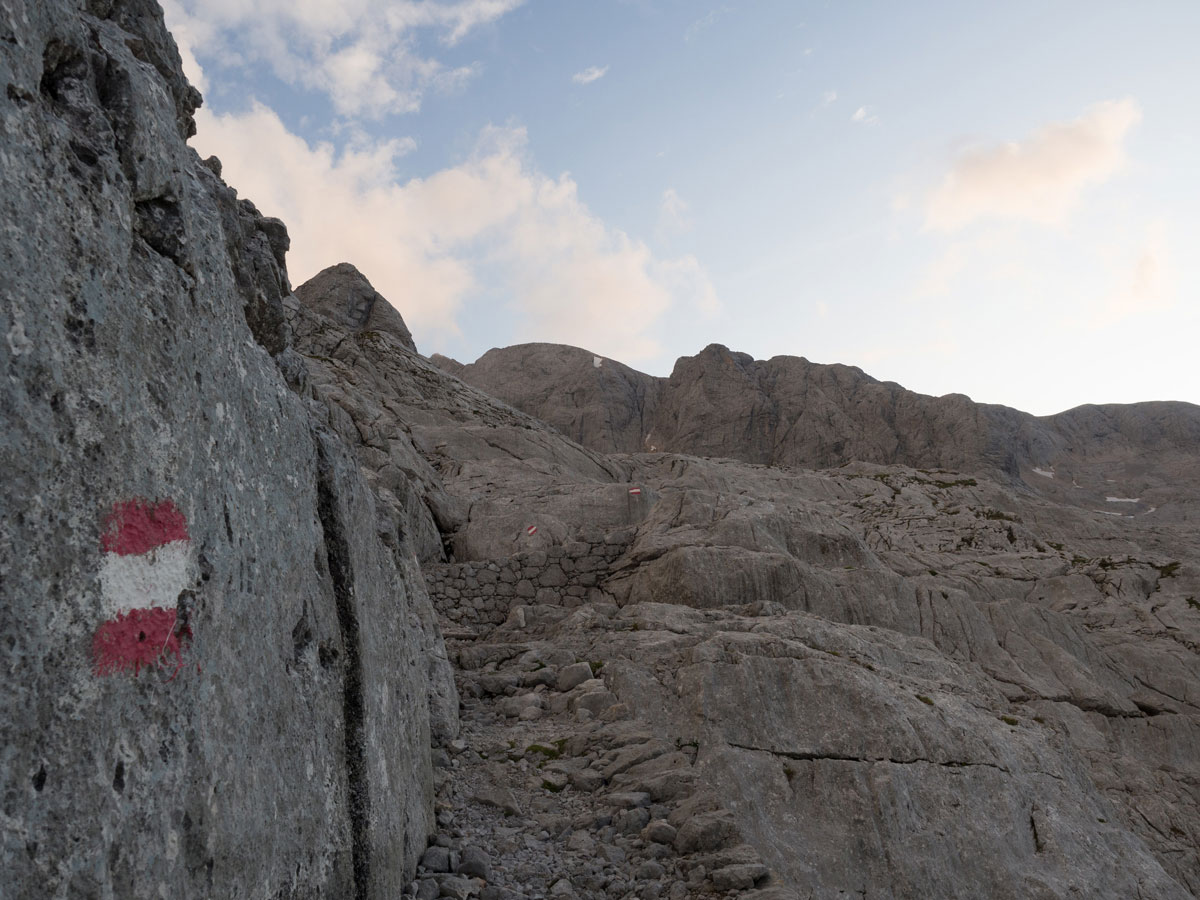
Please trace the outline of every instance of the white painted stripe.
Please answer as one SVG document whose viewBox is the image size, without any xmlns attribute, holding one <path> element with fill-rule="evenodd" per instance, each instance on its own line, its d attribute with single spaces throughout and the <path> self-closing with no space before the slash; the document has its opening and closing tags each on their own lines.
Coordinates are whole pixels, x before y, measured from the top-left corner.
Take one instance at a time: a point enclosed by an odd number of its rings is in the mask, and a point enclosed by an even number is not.
<svg viewBox="0 0 1200 900">
<path fill-rule="evenodd" d="M 177 541 L 159 547 L 144 554 L 120 555 L 106 552 L 99 574 L 104 613 L 108 618 L 135 609 L 155 607 L 175 607 L 179 593 L 190 583 L 189 573 L 190 561 L 189 542 Z"/>
<path fill-rule="evenodd" d="M 1037 474 L 1041 476 L 1053 479 L 1055 477 L 1053 472 L 1036 467 L 1034 467 L 1032 471 Z"/>
<path fill-rule="evenodd" d="M 1136 503 L 1140 502 L 1140 498 L 1124 498 L 1109 496 L 1106 498 L 1106 502 L 1115 503 Z"/>
</svg>

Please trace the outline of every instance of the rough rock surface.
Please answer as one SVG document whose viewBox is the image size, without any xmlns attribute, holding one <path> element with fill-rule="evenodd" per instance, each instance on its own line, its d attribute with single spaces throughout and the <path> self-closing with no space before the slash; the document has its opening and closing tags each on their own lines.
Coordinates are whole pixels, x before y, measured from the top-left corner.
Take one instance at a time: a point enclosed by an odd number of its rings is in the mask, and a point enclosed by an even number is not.
<svg viewBox="0 0 1200 900">
<path fill-rule="evenodd" d="M 296 289 L 296 293 L 306 306 L 324 315 L 348 330 L 355 332 L 371 331 L 388 333 L 409 349 L 416 350 L 411 334 L 399 312 L 375 290 L 365 276 L 349 263 L 340 263 L 325 269 Z"/>
<path fill-rule="evenodd" d="M 1041 419 L 1004 406 L 972 403 L 965 395 L 925 396 L 874 379 L 852 366 L 816 364 L 788 355 L 761 362 L 714 343 L 695 356 L 680 358 L 669 378 L 654 378 L 608 361 L 595 371 L 588 351 L 545 344 L 528 344 L 492 351 L 454 375 L 551 424 L 576 441 L 603 452 L 667 451 L 710 457 L 728 457 L 759 464 L 826 468 L 856 461 L 989 474 L 1010 480 L 1023 479 L 1032 489 L 1045 492 L 1068 485 L 1076 502 L 1084 497 L 1103 508 L 1116 476 L 1150 507 L 1175 494 L 1181 484 L 1195 498 L 1200 476 L 1195 448 L 1200 444 L 1200 408 L 1190 404 L 1165 402 L 1083 407 Z"/>
<path fill-rule="evenodd" d="M 420 357 L 383 302 L 349 267 L 335 267 L 291 295 L 283 265 L 287 232 L 221 183 L 216 160 L 201 164 L 183 143 L 196 101 L 150 0 L 50 1 L 0 10 L 0 210 L 10 227 L 0 242 L 4 513 L 0 518 L 0 653 L 11 687 L 0 702 L 0 868 L 14 896 L 601 898 L 1131 898 L 1178 900 L 1200 893 L 1200 437 L 1194 406 L 1088 407 L 1043 420 L 955 397 L 925 399 L 852 370 L 783 357 L 762 364 L 715 346 L 681 363 L 666 383 L 573 350 L 525 350 L 489 361 L 511 392 L 498 400 L 463 382 L 473 371 Z M 127 627 L 120 645 L 99 640 L 152 600 L 156 641 Z M 595 446 L 591 450 L 513 406 L 525 405 Z"/>
<path fill-rule="evenodd" d="M 1018 474 L 854 463 L 823 471 L 663 453 L 601 456 L 588 452 L 403 350 L 328 334 L 328 344 L 356 347 L 354 360 L 323 363 L 330 384 L 360 383 L 373 368 L 408 371 L 378 403 L 436 473 L 437 502 L 458 512 L 438 521 L 449 556 L 424 567 L 459 673 L 465 740 L 440 779 L 441 839 L 451 851 L 486 844 L 496 896 L 681 897 L 765 892 L 762 897 L 965 897 L 1064 897 L 1188 897 L 1200 890 L 1200 545 L 1190 524 L 1200 512 L 1194 477 L 1200 442 L 1191 443 L 1187 405 L 1081 410 L 1056 418 L 1061 452 Z M 420 896 L 441 877 L 426 871 L 411 888 Z M 359 431 L 378 418 L 349 406 Z"/>
<path fill-rule="evenodd" d="M 653 423 L 662 381 L 617 362 L 578 348 L 536 342 L 490 351 L 473 364 L 465 366 L 435 355 L 434 362 L 452 374 L 495 397 L 550 424 L 577 443 L 605 452 L 636 452 L 643 449 L 644 440 Z"/>
<path fill-rule="evenodd" d="M 0 659 L 7 683 L 0 702 L 0 867 L 5 897 L 394 897 L 414 869 L 432 822 L 428 649 L 441 647 L 422 586 L 403 575 L 404 558 L 378 538 L 374 499 L 351 455 L 327 424 L 331 411 L 306 392 L 304 363 L 290 348 L 284 315 L 286 230 L 241 200 L 185 144 L 199 96 L 186 82 L 157 4 L 148 0 L 47 0 L 0 4 L 0 344 L 0 462 L 5 482 L 0 519 Z"/>
</svg>

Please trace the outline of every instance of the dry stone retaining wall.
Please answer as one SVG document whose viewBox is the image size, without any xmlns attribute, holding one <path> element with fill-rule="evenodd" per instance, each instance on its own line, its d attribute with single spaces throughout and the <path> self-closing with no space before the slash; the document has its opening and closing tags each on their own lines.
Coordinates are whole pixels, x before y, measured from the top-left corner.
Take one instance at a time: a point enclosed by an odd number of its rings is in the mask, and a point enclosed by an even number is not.
<svg viewBox="0 0 1200 900">
<path fill-rule="evenodd" d="M 450 622 L 461 625 L 497 625 L 505 621 L 513 605 L 531 603 L 572 606 L 582 603 L 590 591 L 600 585 L 614 563 L 628 548 L 633 536 L 632 528 L 606 533 L 597 531 L 563 544 L 517 554 L 507 558 L 425 566 L 424 571 L 431 599 L 438 614 Z"/>
</svg>

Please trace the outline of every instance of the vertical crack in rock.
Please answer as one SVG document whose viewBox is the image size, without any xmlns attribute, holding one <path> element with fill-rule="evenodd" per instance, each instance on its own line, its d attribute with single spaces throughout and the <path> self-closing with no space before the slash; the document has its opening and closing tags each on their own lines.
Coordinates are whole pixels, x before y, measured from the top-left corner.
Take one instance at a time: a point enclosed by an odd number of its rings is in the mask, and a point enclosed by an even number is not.
<svg viewBox="0 0 1200 900">
<path fill-rule="evenodd" d="M 318 466 L 318 514 L 324 534 L 328 566 L 333 588 L 344 656 L 343 669 L 343 702 L 344 736 L 354 891 L 353 900 L 367 900 L 370 875 L 370 854 L 368 830 L 371 809 L 365 745 L 365 704 L 363 690 L 364 675 L 360 650 L 360 630 L 354 596 L 352 563 L 342 518 L 339 511 L 333 469 L 321 440 L 317 436 Z"/>
</svg>

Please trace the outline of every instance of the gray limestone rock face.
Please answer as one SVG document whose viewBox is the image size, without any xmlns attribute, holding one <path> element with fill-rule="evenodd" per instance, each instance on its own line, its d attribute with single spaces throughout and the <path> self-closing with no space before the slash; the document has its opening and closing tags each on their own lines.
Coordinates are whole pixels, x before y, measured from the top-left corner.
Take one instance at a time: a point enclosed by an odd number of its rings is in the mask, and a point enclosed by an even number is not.
<svg viewBox="0 0 1200 900">
<path fill-rule="evenodd" d="M 464 381 L 549 424 L 579 444 L 604 452 L 637 452 L 643 448 L 656 411 L 661 379 L 646 375 L 620 363 L 580 348 L 544 343 L 535 343 L 490 350 L 474 363 L 450 372 Z"/>
<path fill-rule="evenodd" d="M 433 353 L 428 360 L 436 366 L 449 374 L 459 377 L 464 369 L 464 365 L 456 360 L 438 353 Z"/>
<path fill-rule="evenodd" d="M 236 196 L 185 144 L 199 96 L 186 82 L 157 4 L 148 0 L 0 4 L 0 179 L 0 463 L 6 479 L 0 518 L 0 660 L 9 680 L 0 702 L 0 864 L 6 897 L 398 897 L 433 820 L 428 683 L 424 645 L 440 644 L 429 609 L 377 532 L 376 501 L 321 405 L 307 396 L 304 364 L 290 347 L 284 313 L 286 231 Z"/>
<path fill-rule="evenodd" d="M 1154 508 L 1162 520 L 1174 514 L 1162 507 L 1182 491 L 1196 500 L 1197 446 L 1200 442 L 1200 406 L 1165 402 L 1083 407 L 1041 419 L 1005 406 L 974 403 L 964 395 L 925 396 L 873 378 L 853 366 L 815 364 L 799 357 L 781 356 L 762 362 L 715 343 L 694 356 L 679 358 L 669 378 L 655 378 L 576 348 L 549 344 L 526 344 L 492 351 L 454 374 L 472 385 L 548 423 L 577 442 L 603 452 L 665 451 L 707 457 L 727 457 L 758 464 L 829 468 L 855 461 L 993 475 L 1069 502 L 1104 507 L 1114 478 L 1134 476 L 1141 512 Z"/>
<path fill-rule="evenodd" d="M 296 289 L 296 294 L 305 306 L 325 316 L 352 333 L 367 331 L 385 332 L 395 337 L 402 345 L 416 353 L 416 348 L 411 334 L 399 312 L 375 290 L 365 276 L 349 263 L 344 262 L 324 269 Z"/>
<path fill-rule="evenodd" d="M 656 380 L 579 350 L 534 344 L 488 355 L 473 367 L 419 357 L 401 320 L 351 266 L 334 266 L 291 295 L 284 266 L 287 231 L 220 182 L 218 161 L 200 162 L 183 143 L 196 102 L 153 3 L 51 0 L 17 15 L 0 3 L 0 210 L 11 227 L 0 240 L 1 461 L 7 486 L 0 523 L 0 654 L 13 686 L 0 701 L 3 771 L 0 866 L 16 896 L 394 897 L 411 877 L 431 826 L 430 740 L 444 743 L 438 782 L 505 819 L 576 794 L 609 810 L 592 841 L 613 866 L 641 841 L 658 849 L 628 864 L 672 898 L 717 888 L 758 896 L 976 897 L 981 878 L 995 897 L 1185 898 L 1200 891 L 1200 548 L 1193 525 L 1200 506 L 1200 420 L 1186 403 L 1084 408 L 1042 419 L 956 397 L 924 398 L 851 369 L 784 357 L 761 363 L 714 345 Z M 511 729 L 544 729 L 560 758 L 528 780 L 452 783 L 473 759 L 498 768 L 522 742 L 478 747 L 456 740 L 459 704 L 424 576 L 447 614 L 478 613 L 454 650 L 468 689 Z M 444 873 L 420 881 L 421 894 L 477 891 L 476 882 Z M 572 819 L 545 815 L 540 827 L 567 848 Z M 507 872 L 509 860 L 490 857 L 473 871 Z M 636 886 L 615 875 L 604 891 L 618 897 Z M 528 888 L 576 894 L 567 878 Z M 447 842 L 446 872 L 468 862 Z"/>
<path fill-rule="evenodd" d="M 677 739 L 649 759 L 616 757 L 567 777 L 573 791 L 609 790 L 644 793 L 657 805 L 704 792 L 720 803 L 669 823 L 691 851 L 715 854 L 705 878 L 735 890 L 750 880 L 764 895 L 972 896 L 981 871 L 1000 897 L 1092 895 L 1186 897 L 1200 886 L 1199 832 L 1200 696 L 1200 611 L 1194 567 L 1200 548 L 1186 522 L 1197 514 L 1189 429 L 1165 413 L 1159 436 L 1106 410 L 1078 425 L 1051 478 L 1022 468 L 1020 482 L 993 467 L 991 475 L 855 463 L 828 472 L 655 452 L 584 463 L 572 443 L 538 429 L 480 425 L 497 412 L 448 377 L 432 392 L 454 402 L 456 425 L 413 426 L 414 443 L 468 510 L 445 540 L 473 559 L 522 560 L 517 604 L 482 644 L 459 650 L 464 669 L 532 652 L 569 651 L 575 659 L 604 660 L 603 681 L 552 697 L 540 720 L 565 715 L 580 728 L 622 709 Z M 1159 519 L 1144 505 L 1115 517 L 1094 491 L 1138 495 L 1149 477 L 1178 482 Z M 546 545 L 517 556 L 519 525 L 537 509 L 553 512 L 556 528 Z M 534 584 L 552 560 L 567 584 L 543 595 Z M 763 861 L 716 858 L 742 840 L 754 845 Z M 619 551 L 602 566 L 583 565 L 602 537 Z M 1117 463 L 1137 445 L 1153 458 L 1139 468 Z M 575 607 L 568 592 L 586 575 L 593 593 Z M 1114 435 L 1102 446 L 1090 447 L 1082 432 L 1097 427 Z M 487 588 L 460 579 L 459 603 Z M 645 505 L 624 525 L 617 512 L 633 502 Z M 1074 487 L 1074 475 L 1101 480 L 1105 488 Z M 948 398 L 971 415 L 984 415 L 964 399 Z M 623 815 L 616 829 L 647 827 Z M 775 882 L 758 883 L 766 864 Z"/>
</svg>

